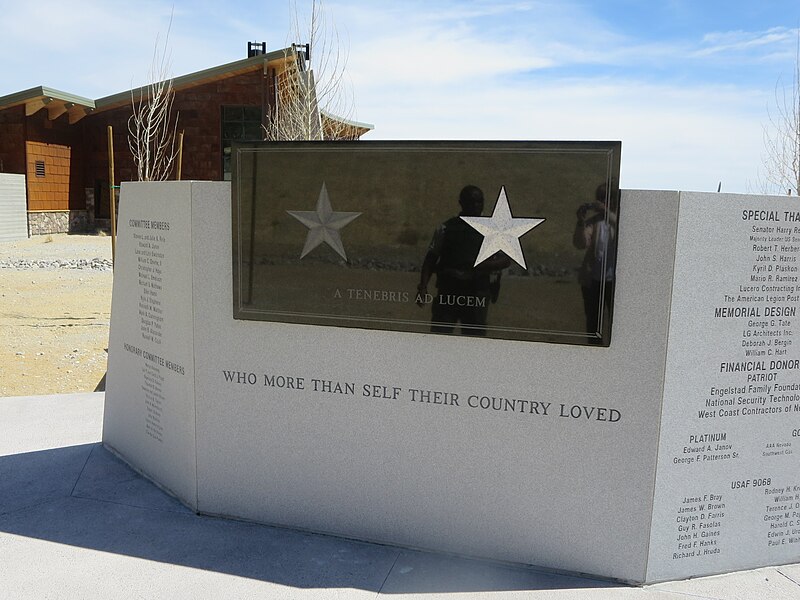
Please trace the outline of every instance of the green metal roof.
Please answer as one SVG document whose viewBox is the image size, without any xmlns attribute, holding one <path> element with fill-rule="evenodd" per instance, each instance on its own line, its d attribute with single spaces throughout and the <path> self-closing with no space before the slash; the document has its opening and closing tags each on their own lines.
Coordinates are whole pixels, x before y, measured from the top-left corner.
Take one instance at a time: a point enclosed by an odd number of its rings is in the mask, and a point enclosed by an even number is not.
<svg viewBox="0 0 800 600">
<path fill-rule="evenodd" d="M 130 103 L 132 96 L 139 97 L 147 94 L 148 85 L 93 100 L 50 88 L 40 86 L 0 97 L 0 110 L 41 100 L 57 101 L 82 107 L 92 112 L 107 110 Z M 173 89 L 178 90 L 261 68 L 267 63 L 287 57 L 292 50 L 288 48 L 266 53 L 177 77 L 172 80 Z M 368 131 L 374 129 L 374 125 L 345 119 L 324 111 L 320 111 L 325 117 L 344 123 L 349 126 Z"/>
<path fill-rule="evenodd" d="M 40 86 L 0 97 L 0 110 L 2 109 L 25 104 L 33 100 L 49 98 L 67 103 L 78 105 L 91 109 L 95 109 L 95 101 L 90 99 L 47 87 Z"/>
<path fill-rule="evenodd" d="M 327 118 L 338 121 L 348 126 L 359 129 L 372 130 L 376 127 L 374 126 L 376 125 L 357 121 L 346 119 L 331 113 L 321 108 L 320 113 L 321 115 Z"/>
<path fill-rule="evenodd" d="M 91 109 L 103 110 L 121 104 L 130 103 L 131 93 L 138 94 L 146 90 L 148 86 L 122 92 L 94 100 L 58 90 L 42 86 L 32 88 L 0 97 L 0 110 L 23 104 L 40 99 L 51 99 L 82 106 Z M 233 62 L 174 78 L 173 86 L 176 90 L 198 84 L 208 80 L 213 80 L 251 70 L 262 65 L 266 61 L 278 60 L 285 57 L 287 51 L 282 49 Z"/>
</svg>

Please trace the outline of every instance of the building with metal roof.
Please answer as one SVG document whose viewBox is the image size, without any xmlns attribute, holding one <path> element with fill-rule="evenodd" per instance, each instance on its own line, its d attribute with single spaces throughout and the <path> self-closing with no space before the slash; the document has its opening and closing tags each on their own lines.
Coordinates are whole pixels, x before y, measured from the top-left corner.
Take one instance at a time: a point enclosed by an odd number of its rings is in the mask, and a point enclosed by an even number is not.
<svg viewBox="0 0 800 600">
<path fill-rule="evenodd" d="M 62 232 L 93 230 L 107 225 L 110 211 L 109 156 L 109 125 L 113 132 L 115 181 L 135 180 L 137 172 L 128 144 L 128 121 L 132 114 L 132 101 L 147 94 L 147 87 L 130 90 L 94 100 L 43 86 L 0 96 L 0 173 L 25 174 L 29 231 L 31 235 Z M 266 53 L 263 44 L 264 51 L 252 51 L 248 45 L 248 58 L 174 78 L 172 84 L 174 92 L 173 111 L 178 114 L 178 131 L 183 133 L 181 179 L 224 180 L 230 178 L 231 144 L 236 141 L 263 140 L 266 122 L 283 94 L 280 90 L 289 62 L 299 60 L 296 46 Z M 351 121 L 320 111 L 321 130 L 325 131 L 332 121 L 345 126 L 348 138 L 357 139 L 372 129 L 372 125 Z"/>
</svg>

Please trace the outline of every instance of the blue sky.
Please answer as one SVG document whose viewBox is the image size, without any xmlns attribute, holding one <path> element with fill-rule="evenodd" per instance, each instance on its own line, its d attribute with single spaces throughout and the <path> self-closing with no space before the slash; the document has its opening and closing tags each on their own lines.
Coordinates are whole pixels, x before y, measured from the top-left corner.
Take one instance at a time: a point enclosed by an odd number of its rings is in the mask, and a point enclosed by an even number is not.
<svg viewBox="0 0 800 600">
<path fill-rule="evenodd" d="M 628 188 L 714 190 L 721 180 L 724 192 L 759 191 L 763 130 L 778 80 L 791 83 L 800 17 L 800 3 L 785 1 L 507 0 L 326 0 L 326 7 L 349 51 L 348 74 L 352 87 L 357 119 L 376 125 L 366 139 L 621 139 L 623 146 L 621 186 Z M 246 57 L 246 41 L 267 41 L 269 49 L 278 49 L 291 40 L 288 2 L 239 0 L 230 1 L 90 0 L 24 2 L 0 0 L 0 96 L 40 84 L 94 99 L 145 83 L 157 35 L 163 38 L 174 10 L 170 42 L 173 75 L 181 75 Z M 301 13 L 311 1 L 297 0 Z"/>
</svg>

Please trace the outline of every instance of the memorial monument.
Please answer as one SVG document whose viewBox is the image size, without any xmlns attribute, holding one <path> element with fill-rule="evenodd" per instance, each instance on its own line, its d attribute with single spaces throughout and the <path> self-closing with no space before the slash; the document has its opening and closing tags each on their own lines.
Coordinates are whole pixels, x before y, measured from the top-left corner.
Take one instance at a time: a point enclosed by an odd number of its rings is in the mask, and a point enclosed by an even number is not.
<svg viewBox="0 0 800 600">
<path fill-rule="evenodd" d="M 800 360 L 797 316 L 800 209 L 786 198 L 660 191 L 618 191 L 619 143 L 363 143 L 255 144 L 238 147 L 232 184 L 189 182 L 123 184 L 113 301 L 104 433 L 104 444 L 199 513 L 240 518 L 368 540 L 591 574 L 636 583 L 688 577 L 800 560 Z"/>
</svg>

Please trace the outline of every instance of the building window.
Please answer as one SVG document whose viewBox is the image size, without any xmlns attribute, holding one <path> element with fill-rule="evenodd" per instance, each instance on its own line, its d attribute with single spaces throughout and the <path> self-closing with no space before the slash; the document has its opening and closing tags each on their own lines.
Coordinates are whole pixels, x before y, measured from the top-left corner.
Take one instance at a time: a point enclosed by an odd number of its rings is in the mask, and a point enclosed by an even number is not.
<svg viewBox="0 0 800 600">
<path fill-rule="evenodd" d="M 45 162 L 42 160 L 36 160 L 35 163 L 35 177 L 45 177 L 46 175 L 45 166 Z"/>
<path fill-rule="evenodd" d="M 222 166 L 223 180 L 231 180 L 232 164 L 232 142 L 259 141 L 264 140 L 264 131 L 262 127 L 262 111 L 260 106 L 222 106 L 222 132 L 221 136 L 222 152 Z"/>
</svg>

